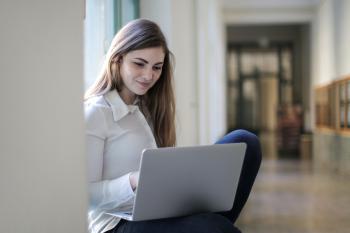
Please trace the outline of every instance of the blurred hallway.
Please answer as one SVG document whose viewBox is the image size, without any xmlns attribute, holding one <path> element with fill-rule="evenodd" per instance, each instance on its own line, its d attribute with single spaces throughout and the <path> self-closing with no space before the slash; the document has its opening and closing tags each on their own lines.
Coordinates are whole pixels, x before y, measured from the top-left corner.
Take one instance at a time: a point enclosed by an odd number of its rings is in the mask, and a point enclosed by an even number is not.
<svg viewBox="0 0 350 233">
<path fill-rule="evenodd" d="M 304 160 L 263 160 L 262 166 L 252 193 L 248 202 L 239 219 L 237 226 L 245 233 L 321 233 L 336 232 L 343 233 L 348 232 L 350 227 L 350 210 L 347 205 L 350 203 L 350 188 L 346 178 L 325 170 L 314 169 L 311 162 Z"/>
<path fill-rule="evenodd" d="M 250 197 L 237 223 L 238 227 L 245 233 L 300 233 L 349 232 L 350 222 L 350 187 L 347 179 L 350 174 L 350 96 L 349 47 L 345 42 L 349 37 L 349 17 L 350 1 L 340 0 L 308 1 L 240 0 L 222 1 L 225 6 L 224 16 L 226 20 L 228 56 L 227 60 L 228 72 L 227 104 L 228 108 L 228 129 L 247 128 L 258 134 L 262 145 L 263 163 Z"/>
</svg>

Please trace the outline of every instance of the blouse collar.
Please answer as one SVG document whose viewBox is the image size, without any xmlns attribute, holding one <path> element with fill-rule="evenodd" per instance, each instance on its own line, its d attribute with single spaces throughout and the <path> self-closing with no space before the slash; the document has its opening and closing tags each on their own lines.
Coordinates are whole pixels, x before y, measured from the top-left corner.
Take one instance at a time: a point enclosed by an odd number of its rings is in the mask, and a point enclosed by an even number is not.
<svg viewBox="0 0 350 233">
<path fill-rule="evenodd" d="M 121 119 L 125 116 L 129 114 L 129 113 L 133 113 L 138 109 L 139 97 L 136 98 L 132 105 L 127 105 L 122 99 L 119 94 L 116 90 L 111 90 L 113 91 L 110 91 L 104 95 L 107 102 L 110 106 L 112 110 L 113 116 L 114 121 L 117 121 Z"/>
</svg>

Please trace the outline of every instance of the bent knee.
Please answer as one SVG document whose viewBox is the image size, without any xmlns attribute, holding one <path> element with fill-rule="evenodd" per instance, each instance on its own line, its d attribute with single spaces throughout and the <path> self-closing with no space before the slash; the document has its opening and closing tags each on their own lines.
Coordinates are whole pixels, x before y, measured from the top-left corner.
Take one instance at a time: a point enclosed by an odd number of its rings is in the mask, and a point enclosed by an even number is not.
<svg viewBox="0 0 350 233">
<path fill-rule="evenodd" d="M 239 129 L 231 132 L 231 133 L 235 134 L 236 138 L 241 142 L 244 142 L 248 144 L 248 146 L 258 147 L 259 146 L 260 148 L 260 142 L 257 136 L 253 133 L 243 129 Z"/>
<path fill-rule="evenodd" d="M 233 142 L 242 142 L 247 144 L 247 151 L 250 152 L 245 154 L 250 158 L 246 158 L 252 161 L 253 160 L 260 164 L 262 159 L 260 143 L 259 139 L 255 134 L 243 129 L 237 129 L 239 130 L 232 131 L 229 135 L 233 138 Z"/>
</svg>

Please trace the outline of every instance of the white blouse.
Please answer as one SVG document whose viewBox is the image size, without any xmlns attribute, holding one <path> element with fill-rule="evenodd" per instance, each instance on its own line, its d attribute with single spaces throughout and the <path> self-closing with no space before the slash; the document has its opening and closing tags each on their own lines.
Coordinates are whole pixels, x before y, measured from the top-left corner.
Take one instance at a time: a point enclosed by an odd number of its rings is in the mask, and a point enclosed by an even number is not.
<svg viewBox="0 0 350 233">
<path fill-rule="evenodd" d="M 135 195 L 131 187 L 129 179 L 130 172 L 139 170 L 141 155 L 142 150 L 148 148 L 157 148 L 156 143 L 151 129 L 144 116 L 137 105 L 126 105 L 121 98 L 115 89 L 102 96 L 92 97 L 85 102 L 86 139 L 87 147 L 88 174 L 90 203 L 88 215 L 89 227 L 89 232 L 94 233 L 107 231 L 115 227 L 121 219 L 104 213 L 109 210 L 121 210 L 119 211 L 131 210 Z"/>
</svg>

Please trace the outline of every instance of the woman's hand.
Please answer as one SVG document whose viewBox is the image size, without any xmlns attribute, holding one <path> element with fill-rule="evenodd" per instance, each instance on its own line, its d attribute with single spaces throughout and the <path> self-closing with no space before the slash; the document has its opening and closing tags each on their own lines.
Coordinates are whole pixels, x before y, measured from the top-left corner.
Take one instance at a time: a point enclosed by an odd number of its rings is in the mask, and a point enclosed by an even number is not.
<svg viewBox="0 0 350 233">
<path fill-rule="evenodd" d="M 138 185 L 139 177 L 139 171 L 134 171 L 136 172 L 131 172 L 129 176 L 130 183 L 133 190 L 134 191 L 135 191 Z"/>
</svg>

